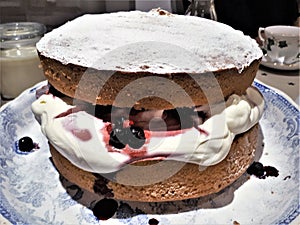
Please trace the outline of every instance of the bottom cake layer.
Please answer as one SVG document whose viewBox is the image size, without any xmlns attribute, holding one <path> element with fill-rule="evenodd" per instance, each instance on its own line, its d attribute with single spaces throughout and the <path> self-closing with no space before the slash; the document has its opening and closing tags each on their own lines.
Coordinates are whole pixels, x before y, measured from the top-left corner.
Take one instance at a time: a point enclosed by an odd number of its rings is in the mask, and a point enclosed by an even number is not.
<svg viewBox="0 0 300 225">
<path fill-rule="evenodd" d="M 254 159 L 254 155 L 257 144 L 259 126 L 258 124 L 248 131 L 236 137 L 226 158 L 221 162 L 213 166 L 202 168 L 195 164 L 181 162 L 168 160 L 160 161 L 161 160 L 142 161 L 136 162 L 113 174 L 95 174 L 80 169 L 72 164 L 57 151 L 54 147 L 50 145 L 50 149 L 53 161 L 60 174 L 72 183 L 76 184 L 82 188 L 95 193 L 104 198 L 112 198 L 122 200 L 149 202 L 157 202 L 181 200 L 200 197 L 219 192 L 239 178 L 247 169 Z"/>
</svg>

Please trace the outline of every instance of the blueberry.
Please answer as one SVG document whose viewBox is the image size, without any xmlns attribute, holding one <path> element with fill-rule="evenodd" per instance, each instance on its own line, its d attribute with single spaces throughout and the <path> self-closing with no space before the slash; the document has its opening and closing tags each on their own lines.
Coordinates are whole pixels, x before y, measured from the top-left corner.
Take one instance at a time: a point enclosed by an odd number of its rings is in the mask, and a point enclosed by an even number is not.
<svg viewBox="0 0 300 225">
<path fill-rule="evenodd" d="M 34 144 L 32 139 L 30 137 L 24 136 L 26 137 L 21 137 L 23 138 L 19 139 L 18 144 L 19 150 L 25 152 L 29 152 L 33 149 L 35 148 L 35 144 Z"/>
<path fill-rule="evenodd" d="M 263 176 L 265 171 L 264 172 L 264 167 L 262 163 L 258 162 L 253 162 L 247 170 L 247 173 L 251 175 L 255 175 L 255 176 L 259 177 Z"/>
<path fill-rule="evenodd" d="M 122 129 L 115 129 L 110 133 L 110 137 L 109 144 L 110 145 L 116 148 L 120 149 L 124 148 L 126 143 L 123 143 L 124 139 L 124 130 Z"/>
<path fill-rule="evenodd" d="M 145 144 L 145 139 L 146 141 L 145 135 L 143 129 L 135 126 L 132 126 L 128 128 L 116 128 L 110 133 L 110 137 L 109 144 L 114 147 L 120 149 L 124 148 L 127 143 L 131 148 L 135 149 L 139 149 L 140 148 Z"/>
<path fill-rule="evenodd" d="M 96 204 L 92 210 L 95 217 L 96 217 L 100 220 L 106 220 L 110 218 L 114 215 L 118 208 L 118 203 L 114 199 L 110 199 L 104 198 L 96 203 Z"/>
<path fill-rule="evenodd" d="M 152 219 L 149 219 L 148 224 L 151 225 L 158 225 L 159 223 L 159 221 L 154 218 L 150 218 Z"/>
<path fill-rule="evenodd" d="M 142 128 L 134 126 L 131 126 L 129 130 L 130 130 L 130 134 L 128 136 L 128 144 L 131 148 L 138 149 L 142 147 L 145 143 L 145 139 L 146 140 L 144 132 Z"/>
<path fill-rule="evenodd" d="M 122 129 L 124 124 L 125 119 L 126 118 L 122 117 L 120 118 L 115 121 L 114 120 L 113 126 L 114 124 L 114 128 L 118 129 Z"/>
</svg>

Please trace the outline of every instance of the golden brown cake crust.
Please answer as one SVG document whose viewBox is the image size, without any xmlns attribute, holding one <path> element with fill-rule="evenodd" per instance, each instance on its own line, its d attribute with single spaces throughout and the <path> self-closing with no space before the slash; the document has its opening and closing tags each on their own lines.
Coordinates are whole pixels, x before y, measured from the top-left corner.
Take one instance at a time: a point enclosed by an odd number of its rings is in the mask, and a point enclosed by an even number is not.
<svg viewBox="0 0 300 225">
<path fill-rule="evenodd" d="M 46 77 L 51 85 L 53 85 L 56 89 L 69 97 L 82 100 L 99 105 L 113 105 L 119 107 L 133 107 L 137 109 L 172 109 L 178 107 L 190 107 L 214 103 L 222 101 L 232 94 L 242 95 L 245 91 L 252 83 L 255 77 L 259 64 L 259 60 L 255 60 L 240 73 L 235 69 L 230 69 L 202 74 L 171 73 L 167 74 L 153 74 L 148 72 L 128 73 L 117 71 L 101 71 L 71 64 L 65 65 L 58 61 L 40 55 L 41 63 Z M 148 82 L 139 83 L 134 81 L 141 78 L 146 78 Z M 179 85 L 179 93 L 177 88 L 171 88 L 170 84 Z M 122 101 L 115 101 L 118 96 L 122 96 Z M 129 85 L 134 85 L 133 88 L 125 88 Z M 181 92 L 180 91 L 186 92 L 186 94 Z"/>
<path fill-rule="evenodd" d="M 257 124 L 247 132 L 237 136 L 232 144 L 230 152 L 224 160 L 216 165 L 208 167 L 201 172 L 198 165 L 188 163 L 184 164 L 176 161 L 148 161 L 138 162 L 133 165 L 139 166 L 141 172 L 137 174 L 135 169 L 133 173 L 130 166 L 116 173 L 114 177 L 115 182 L 110 181 L 98 175 L 84 171 L 76 167 L 56 151 L 54 147 L 50 145 L 50 149 L 53 161 L 60 174 L 70 181 L 91 192 L 97 192 L 97 190 L 102 190 L 101 195 L 105 197 L 114 197 L 115 199 L 148 202 L 157 202 L 179 200 L 204 196 L 220 191 L 240 177 L 246 170 L 253 160 L 256 147 L 259 125 Z M 177 173 L 170 177 L 153 184 L 142 186 L 139 185 L 147 180 L 158 179 L 154 176 L 163 176 L 164 172 L 168 172 L 168 168 L 181 168 Z M 157 162 L 161 163 L 161 167 L 155 167 L 157 171 L 142 170 L 144 165 L 146 169 L 149 165 Z M 133 185 L 125 185 L 121 183 L 129 183 Z M 100 187 L 99 184 L 99 177 L 100 178 Z"/>
</svg>

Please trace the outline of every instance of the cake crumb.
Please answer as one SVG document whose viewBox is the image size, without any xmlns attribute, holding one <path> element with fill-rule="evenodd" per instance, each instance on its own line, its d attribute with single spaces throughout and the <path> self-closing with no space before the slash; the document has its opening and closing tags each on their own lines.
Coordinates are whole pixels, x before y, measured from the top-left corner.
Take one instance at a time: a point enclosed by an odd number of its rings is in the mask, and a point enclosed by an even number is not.
<svg viewBox="0 0 300 225">
<path fill-rule="evenodd" d="M 240 223 L 236 221 L 233 221 L 233 225 L 240 225 Z"/>
</svg>

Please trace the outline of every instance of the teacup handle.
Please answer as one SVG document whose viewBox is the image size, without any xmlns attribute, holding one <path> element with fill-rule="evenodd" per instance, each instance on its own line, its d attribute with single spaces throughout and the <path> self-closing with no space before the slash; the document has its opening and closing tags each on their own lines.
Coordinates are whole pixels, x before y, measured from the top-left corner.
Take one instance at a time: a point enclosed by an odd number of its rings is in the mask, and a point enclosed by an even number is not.
<svg viewBox="0 0 300 225">
<path fill-rule="evenodd" d="M 263 44 L 265 41 L 265 39 L 262 34 L 263 32 L 264 34 L 265 28 L 261 27 L 260 26 L 258 32 L 258 36 L 260 40 L 260 42 L 261 40 Z"/>
</svg>

